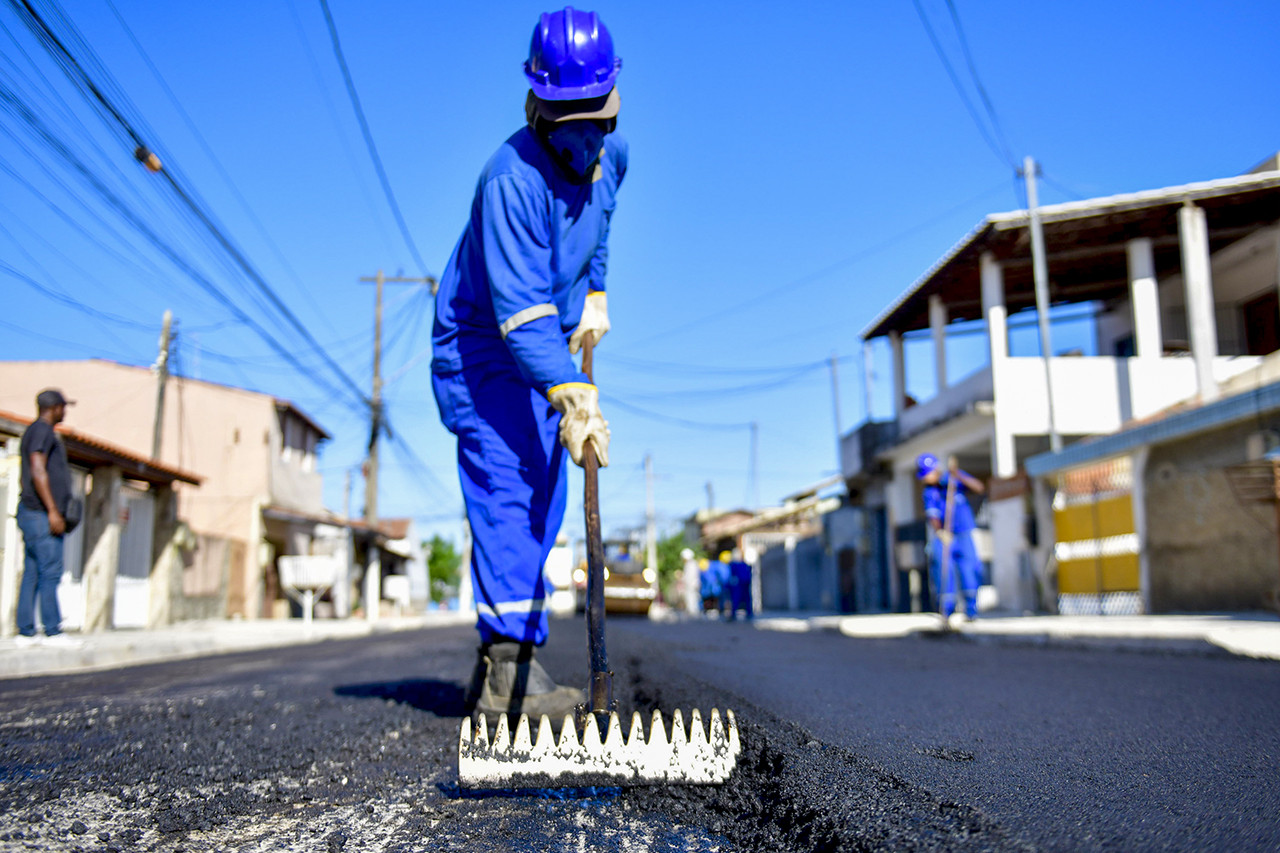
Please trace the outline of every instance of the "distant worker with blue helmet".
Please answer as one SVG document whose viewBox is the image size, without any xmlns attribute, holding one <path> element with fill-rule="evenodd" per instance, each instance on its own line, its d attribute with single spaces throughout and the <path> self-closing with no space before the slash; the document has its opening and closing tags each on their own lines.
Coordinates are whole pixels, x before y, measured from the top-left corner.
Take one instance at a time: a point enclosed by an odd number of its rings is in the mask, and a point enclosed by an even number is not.
<svg viewBox="0 0 1280 853">
<path fill-rule="evenodd" d="M 927 522 L 934 534 L 930 555 L 930 570 L 939 598 L 940 612 L 948 620 L 957 607 L 957 585 L 965 603 L 965 615 L 971 620 L 977 615 L 977 592 L 982 576 L 982 566 L 974 546 L 972 532 L 976 526 L 968 495 L 985 493 L 985 487 L 981 481 L 958 468 L 953 457 L 945 470 L 939 458 L 931 453 L 924 453 L 917 458 L 917 477 L 924 485 L 923 500 Z"/>
<path fill-rule="evenodd" d="M 564 518 L 568 456 L 581 466 L 586 443 L 590 441 L 601 466 L 607 466 L 610 431 L 599 406 L 597 389 L 572 360 L 589 334 L 597 341 L 610 329 L 605 292 L 608 238 L 617 192 L 627 169 L 628 144 L 614 132 L 620 103 L 616 82 L 621 66 L 609 30 L 595 13 L 569 8 L 540 16 L 523 70 L 528 83 L 524 126 L 509 137 L 486 164 L 477 183 L 468 221 L 440 280 L 433 329 L 432 386 L 443 425 L 456 435 L 459 474 L 473 541 L 471 563 L 481 645 L 477 669 L 485 672 L 474 707 L 488 717 L 524 713 L 561 718 L 585 698 L 581 689 L 557 685 L 533 656 L 548 634 L 547 595 L 542 569 Z"/>
</svg>

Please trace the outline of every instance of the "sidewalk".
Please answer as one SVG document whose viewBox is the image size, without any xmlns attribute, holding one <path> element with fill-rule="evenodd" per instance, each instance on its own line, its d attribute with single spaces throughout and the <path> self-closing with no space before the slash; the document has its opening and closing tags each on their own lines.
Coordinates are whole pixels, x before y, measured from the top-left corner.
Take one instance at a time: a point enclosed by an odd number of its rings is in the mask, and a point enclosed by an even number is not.
<svg viewBox="0 0 1280 853">
<path fill-rule="evenodd" d="M 1105 648 L 1192 653 L 1221 651 L 1254 658 L 1280 660 L 1280 616 L 1261 612 L 1251 613 L 1118 616 L 982 615 L 976 620 L 959 624 L 951 633 L 970 641 Z M 825 615 L 799 618 L 786 614 L 764 614 L 755 620 L 757 628 L 784 631 L 835 630 L 851 638 L 888 638 L 941 633 L 941 618 L 935 614 Z"/>
<path fill-rule="evenodd" d="M 436 611 L 421 616 L 388 618 L 372 623 L 359 619 L 322 619 L 313 621 L 309 629 L 301 619 L 277 620 L 212 620 L 187 622 L 161 629 L 124 629 L 84 635 L 70 632 L 66 635 L 82 643 L 79 648 L 53 648 L 40 645 L 19 648 L 12 637 L 0 639 L 0 679 L 26 676 L 66 674 L 211 655 L 367 636 L 377 633 L 411 630 L 435 626 L 474 623 L 474 614 Z"/>
<path fill-rule="evenodd" d="M 315 620 L 309 630 L 301 620 L 214 620 L 184 623 L 159 630 L 120 630 L 88 635 L 68 634 L 82 643 L 79 648 L 17 647 L 13 638 L 0 639 L 0 679 L 41 675 L 67 674 L 210 655 L 358 637 L 438 626 L 474 624 L 473 613 L 434 612 L 420 616 L 382 619 L 374 625 L 362 620 Z M 951 635 L 967 641 L 1196 653 L 1223 653 L 1280 661 L 1280 617 L 1267 613 L 1134 616 L 1020 616 L 993 614 L 956 626 Z M 936 614 L 882 614 L 878 615 L 796 614 L 774 612 L 761 614 L 751 623 L 756 629 L 788 632 L 837 631 L 850 638 L 891 638 L 940 633 L 941 623 Z"/>
</svg>

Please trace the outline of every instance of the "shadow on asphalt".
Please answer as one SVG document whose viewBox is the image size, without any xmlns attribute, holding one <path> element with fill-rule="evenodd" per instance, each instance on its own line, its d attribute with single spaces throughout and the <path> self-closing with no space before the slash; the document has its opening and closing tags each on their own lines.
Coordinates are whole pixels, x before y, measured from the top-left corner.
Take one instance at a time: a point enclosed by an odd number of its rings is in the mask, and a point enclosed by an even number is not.
<svg viewBox="0 0 1280 853">
<path fill-rule="evenodd" d="M 466 688 L 461 684 L 430 679 L 408 679 L 404 680 L 337 686 L 333 689 L 337 696 L 358 698 L 390 700 L 442 717 L 460 718 L 466 715 Z"/>
</svg>

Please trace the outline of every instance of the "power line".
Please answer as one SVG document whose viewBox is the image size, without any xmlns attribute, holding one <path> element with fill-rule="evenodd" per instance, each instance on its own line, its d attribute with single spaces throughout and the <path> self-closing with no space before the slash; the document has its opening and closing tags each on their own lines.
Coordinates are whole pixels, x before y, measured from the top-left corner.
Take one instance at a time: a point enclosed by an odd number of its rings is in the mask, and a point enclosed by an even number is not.
<svg viewBox="0 0 1280 853">
<path fill-rule="evenodd" d="M 947 74 L 985 142 L 997 157 L 1016 172 L 1019 166 L 1015 159 L 997 143 L 976 110 L 944 50 L 932 25 L 919 0 L 912 0 L 913 4 L 937 55 L 943 64 Z"/>
<path fill-rule="evenodd" d="M 965 60 L 971 77 L 980 97 L 996 137 L 1000 144 L 1006 162 L 1013 163 L 1015 159 L 991 100 L 978 72 L 954 0 L 946 0 Z"/>
<path fill-rule="evenodd" d="M 0 83 L 0 107 L 22 119 L 31 129 L 37 138 L 57 154 L 95 190 L 103 200 L 175 266 L 224 307 L 241 323 L 255 332 L 282 358 L 297 368 L 300 373 L 329 389 L 331 393 L 342 394 L 340 389 L 302 365 L 292 351 L 277 339 L 157 233 L 70 150 L 4 85 Z"/>
<path fill-rule="evenodd" d="M 288 8 L 314 80 L 329 117 L 334 133 L 343 150 L 361 196 L 375 225 L 375 230 L 389 255 L 395 254 L 391 241 L 387 236 L 383 216 L 367 186 L 364 175 L 358 167 L 356 156 L 341 122 L 332 97 L 322 75 L 319 63 L 312 48 L 296 6 L 297 0 L 288 0 Z"/>
<path fill-rule="evenodd" d="M 91 95 L 136 147 L 135 155 L 153 171 L 161 175 L 177 196 L 258 290 L 320 357 L 361 405 L 367 406 L 370 402 L 354 381 L 330 355 L 323 350 L 310 332 L 214 221 L 212 217 L 180 182 L 172 169 L 150 160 L 150 148 L 134 126 L 89 74 L 79 60 L 26 0 L 9 0 L 16 9 L 21 2 L 20 16 L 25 9 L 24 20 L 75 83 Z M 99 65 L 86 44 L 84 50 L 90 64 Z M 107 87 L 114 87 L 111 76 L 101 69 Z M 73 39 L 79 40 L 78 32 L 64 19 Z M 269 337 L 259 324 L 253 323 L 254 327 Z M 237 312 L 251 322 L 237 306 Z M 62 15 L 55 4 L 55 14 Z"/>
<path fill-rule="evenodd" d="M 599 398 L 608 404 L 648 419 L 660 422 L 697 430 L 724 431 L 750 430 L 752 426 L 751 422 L 733 423 L 697 421 L 679 417 L 666 415 L 641 408 L 625 402 L 617 398 L 601 393 Z"/>
<path fill-rule="evenodd" d="M 780 286 L 767 290 L 749 299 L 735 302 L 729 306 L 681 325 L 666 329 L 635 342 L 631 342 L 628 347 L 639 346 L 693 328 L 699 327 L 747 309 L 782 294 L 790 294 L 799 289 L 888 248 L 968 207 L 1005 186 L 1003 182 L 998 186 L 990 188 L 969 199 L 930 218 L 858 251 L 821 269 L 788 281 Z"/>
<path fill-rule="evenodd" d="M 761 392 L 792 384 L 798 379 L 817 370 L 827 371 L 830 363 L 828 359 L 805 366 L 782 377 L 763 382 L 724 387 L 705 389 L 694 388 L 673 390 L 668 388 L 659 393 L 632 393 L 627 395 L 632 398 L 655 400 L 668 400 L 681 397 L 718 398 L 747 395 Z"/>
<path fill-rule="evenodd" d="M 300 295 L 306 296 L 306 289 L 299 276 L 277 245 L 209 144 L 163 76 L 112 1 L 106 0 L 107 5 L 142 59 L 193 136 L 226 184 L 268 247 L 296 286 Z M 316 312 L 329 330 L 336 335 L 336 330 L 323 312 Z"/>
<path fill-rule="evenodd" d="M 423 277 L 431 277 L 410 233 L 394 194 L 371 132 L 341 46 L 336 26 L 327 0 L 320 0 L 337 61 L 340 67 L 350 99 L 357 117 L 365 142 L 383 190 L 401 233 Z"/>
</svg>

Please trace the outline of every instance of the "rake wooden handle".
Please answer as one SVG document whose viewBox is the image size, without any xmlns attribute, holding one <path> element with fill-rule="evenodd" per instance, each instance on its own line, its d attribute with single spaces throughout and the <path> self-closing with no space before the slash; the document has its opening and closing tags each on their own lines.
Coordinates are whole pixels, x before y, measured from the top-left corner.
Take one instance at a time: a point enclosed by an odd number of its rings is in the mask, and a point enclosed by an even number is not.
<svg viewBox="0 0 1280 853">
<path fill-rule="evenodd" d="M 586 440 L 583 451 L 585 536 L 586 534 L 588 574 L 586 615 L 590 664 L 589 701 L 590 711 L 597 714 L 606 714 L 613 710 L 611 682 L 612 674 L 609 670 L 605 638 L 604 574 L 605 563 L 599 506 L 598 477 L 598 462 L 593 441 Z M 592 382 L 594 333 L 588 332 L 583 337 L 582 354 L 582 370 Z"/>
</svg>

